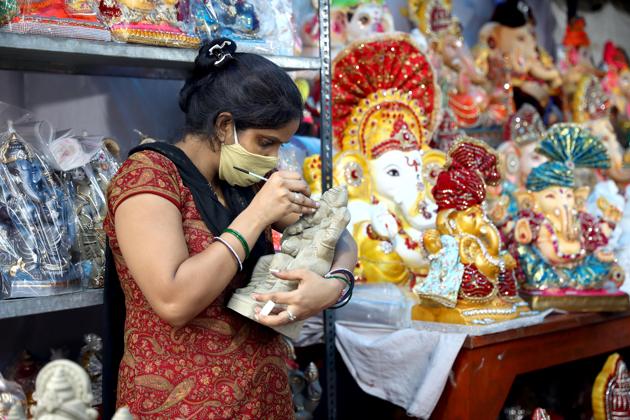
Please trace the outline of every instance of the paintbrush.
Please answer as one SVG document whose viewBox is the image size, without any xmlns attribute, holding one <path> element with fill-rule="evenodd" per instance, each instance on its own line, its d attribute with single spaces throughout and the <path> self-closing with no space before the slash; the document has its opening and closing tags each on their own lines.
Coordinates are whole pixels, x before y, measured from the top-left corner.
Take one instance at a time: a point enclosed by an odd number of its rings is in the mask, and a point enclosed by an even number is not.
<svg viewBox="0 0 630 420">
<path fill-rule="evenodd" d="M 233 166 L 233 168 L 239 171 L 247 174 L 253 177 L 266 182 L 267 180 L 268 182 L 268 178 L 262 176 L 251 172 L 245 169 L 235 166 Z M 296 194 L 300 194 L 300 195 L 304 196 L 302 193 L 296 192 Z"/>
<path fill-rule="evenodd" d="M 266 178 L 257 174 L 251 172 L 245 169 L 235 166 L 232 167 L 237 170 L 247 174 L 253 177 L 266 182 L 267 180 L 268 182 L 268 178 Z"/>
</svg>

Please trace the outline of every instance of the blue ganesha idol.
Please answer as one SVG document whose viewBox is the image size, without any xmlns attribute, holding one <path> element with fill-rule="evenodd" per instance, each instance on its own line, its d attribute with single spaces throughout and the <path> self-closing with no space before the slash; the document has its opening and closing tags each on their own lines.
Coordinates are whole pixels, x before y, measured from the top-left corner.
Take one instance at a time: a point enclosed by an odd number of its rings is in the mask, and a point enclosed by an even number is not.
<svg viewBox="0 0 630 420">
<path fill-rule="evenodd" d="M 556 124 L 548 131 L 536 150 L 549 160 L 533 169 L 527 178 L 526 191 L 516 193 L 519 211 L 514 231 L 514 242 L 511 248 L 518 260 L 523 273 L 522 284 L 523 294 L 531 302 L 533 309 L 545 309 L 551 307 L 574 311 L 616 311 L 625 310 L 629 307 L 628 296 L 619 290 L 625 276 L 620 266 L 616 263 L 614 253 L 607 248 L 611 233 L 606 221 L 588 213 L 586 207 L 589 187 L 576 187 L 575 168 L 608 168 L 609 162 L 605 146 L 585 129 L 575 124 Z"/>
<path fill-rule="evenodd" d="M 0 142 L 0 231 L 0 273 L 2 277 L 2 297 L 21 297 L 42 296 L 69 292 L 80 289 L 81 270 L 71 263 L 70 248 L 76 237 L 74 210 L 60 181 L 52 175 L 46 165 L 14 131 L 10 131 Z"/>
</svg>

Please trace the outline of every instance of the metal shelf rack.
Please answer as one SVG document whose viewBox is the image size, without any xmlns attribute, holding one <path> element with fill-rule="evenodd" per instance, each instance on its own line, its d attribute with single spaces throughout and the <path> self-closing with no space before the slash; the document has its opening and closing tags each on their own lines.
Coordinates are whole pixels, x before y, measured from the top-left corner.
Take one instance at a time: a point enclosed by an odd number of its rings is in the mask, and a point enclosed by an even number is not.
<svg viewBox="0 0 630 420">
<path fill-rule="evenodd" d="M 198 50 L 149 46 L 134 44 L 128 44 L 46 36 L 17 34 L 0 31 L 0 69 L 47 72 L 168 79 L 183 79 L 192 68 Z M 300 70 L 319 70 L 321 66 L 319 58 L 280 56 L 265 56 L 287 71 Z M 238 51 L 247 52 L 247 47 L 245 43 Z"/>
<path fill-rule="evenodd" d="M 61 295 L 32 298 L 12 299 L 0 301 L 0 320 L 19 317 L 46 313 L 95 306 L 103 304 L 103 289 L 93 289 Z"/>
</svg>

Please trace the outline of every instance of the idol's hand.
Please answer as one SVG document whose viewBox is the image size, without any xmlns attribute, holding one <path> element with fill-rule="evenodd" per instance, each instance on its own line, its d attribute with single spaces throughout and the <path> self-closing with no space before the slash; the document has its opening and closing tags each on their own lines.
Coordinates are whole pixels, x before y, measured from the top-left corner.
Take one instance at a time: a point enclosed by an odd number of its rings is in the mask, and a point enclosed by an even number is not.
<svg viewBox="0 0 630 420">
<path fill-rule="evenodd" d="M 335 304 L 338 300 L 344 287 L 344 283 L 338 279 L 330 278 L 324 278 L 309 270 L 298 269 L 284 272 L 272 273 L 279 279 L 286 281 L 299 281 L 297 289 L 289 292 L 280 292 L 264 294 L 255 294 L 251 296 L 262 305 L 256 309 L 258 323 L 272 327 L 284 325 L 296 320 L 303 320 L 315 315 Z M 261 307 L 270 300 L 276 303 L 276 309 L 270 315 L 264 316 L 260 314 Z"/>
<path fill-rule="evenodd" d="M 283 171 L 278 171 L 273 174 L 256 195 L 249 206 L 264 222 L 268 226 L 277 222 L 292 214 L 305 214 L 314 213 L 319 204 L 309 198 L 311 193 L 307 184 L 302 178 L 299 173 Z"/>
</svg>

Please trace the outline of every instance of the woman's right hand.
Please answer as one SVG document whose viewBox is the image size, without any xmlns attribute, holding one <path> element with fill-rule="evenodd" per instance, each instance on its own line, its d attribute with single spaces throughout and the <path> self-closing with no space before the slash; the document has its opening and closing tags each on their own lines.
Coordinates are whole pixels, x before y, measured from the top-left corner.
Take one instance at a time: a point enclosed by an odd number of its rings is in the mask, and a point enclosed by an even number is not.
<svg viewBox="0 0 630 420">
<path fill-rule="evenodd" d="M 260 217 L 264 219 L 266 225 L 271 225 L 292 214 L 300 215 L 314 213 L 320 204 L 309 198 L 311 193 L 307 183 L 306 183 L 298 172 L 279 171 L 272 174 L 252 201 L 249 207 L 255 210 Z"/>
</svg>

